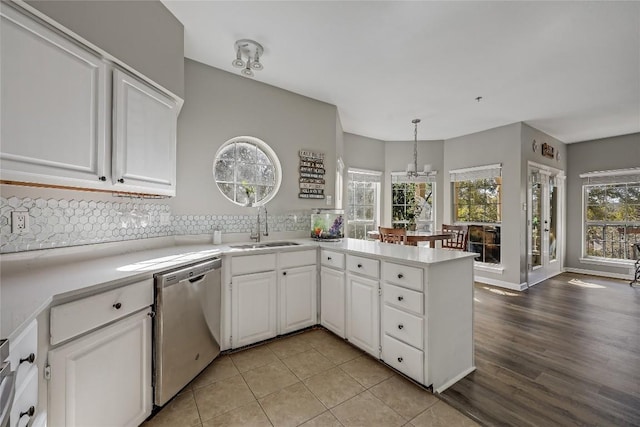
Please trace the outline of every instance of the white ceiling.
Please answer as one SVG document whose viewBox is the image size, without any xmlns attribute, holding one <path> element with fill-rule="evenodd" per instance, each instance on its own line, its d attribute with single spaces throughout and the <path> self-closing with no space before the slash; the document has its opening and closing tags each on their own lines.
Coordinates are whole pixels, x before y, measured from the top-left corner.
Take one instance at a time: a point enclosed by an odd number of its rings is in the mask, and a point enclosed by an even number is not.
<svg viewBox="0 0 640 427">
<path fill-rule="evenodd" d="M 256 73 L 256 80 L 337 106 L 344 131 L 383 140 L 413 140 L 412 118 L 422 118 L 418 139 L 446 139 L 516 122 L 522 121 L 567 143 L 640 132 L 640 2 L 602 2 L 580 1 L 555 2 L 410 2 L 328 1 L 324 2 L 162 1 L 185 26 L 185 56 L 233 73 L 239 72 L 230 65 L 235 56 L 234 41 L 243 38 L 255 39 L 265 47 L 261 61 L 266 69 Z"/>
</svg>

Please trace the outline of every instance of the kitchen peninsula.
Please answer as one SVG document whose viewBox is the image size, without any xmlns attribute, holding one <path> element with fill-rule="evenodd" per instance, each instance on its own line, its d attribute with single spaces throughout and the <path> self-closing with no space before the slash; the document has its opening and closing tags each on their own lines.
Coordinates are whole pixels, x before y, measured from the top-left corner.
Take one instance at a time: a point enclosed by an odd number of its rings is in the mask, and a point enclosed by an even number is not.
<svg viewBox="0 0 640 427">
<path fill-rule="evenodd" d="M 254 296 L 248 304 L 258 307 L 272 303 L 273 307 L 265 312 L 277 319 L 272 330 L 272 337 L 319 324 L 416 381 L 440 392 L 475 369 L 473 354 L 473 254 L 456 251 L 386 244 L 378 242 L 344 239 L 339 242 L 316 242 L 309 239 L 296 239 L 290 245 L 255 248 L 238 245 L 182 244 L 175 238 L 160 238 L 156 246 L 115 253 L 108 245 L 96 245 L 91 252 L 81 248 L 58 249 L 2 256 L 2 333 L 17 340 L 29 329 L 37 330 L 37 368 L 56 375 L 47 364 L 47 355 L 64 348 L 69 342 L 54 343 L 51 337 L 53 307 L 72 304 L 82 311 L 83 300 L 94 303 L 111 292 L 134 293 L 140 302 L 124 320 L 140 315 L 141 322 L 154 309 L 148 295 L 152 295 L 154 274 L 219 256 L 223 258 L 221 318 L 221 346 L 223 350 L 254 343 L 270 337 L 231 345 L 231 332 L 258 314 L 243 315 L 241 298 L 254 294 L 237 292 L 235 286 L 248 278 L 254 287 L 268 282 L 272 302 Z M 54 414 L 58 408 L 46 408 L 45 390 L 50 389 L 43 375 L 37 375 L 40 391 L 39 412 Z M 140 391 L 145 408 L 151 407 L 150 375 L 132 376 L 150 380 Z M 83 340 L 101 332 L 97 327 L 82 332 Z M 150 359 L 140 366 L 151 369 L 150 353 L 142 350 L 139 355 Z M 305 323 L 295 323 L 301 312 L 306 316 Z M 143 420 L 151 411 L 146 408 L 139 416 Z M 255 281 L 257 277 L 268 277 L 267 282 Z M 238 265 L 244 265 L 245 271 L 236 271 Z M 121 311 L 128 307 L 124 300 Z M 141 334 L 150 341 L 151 335 Z"/>
</svg>

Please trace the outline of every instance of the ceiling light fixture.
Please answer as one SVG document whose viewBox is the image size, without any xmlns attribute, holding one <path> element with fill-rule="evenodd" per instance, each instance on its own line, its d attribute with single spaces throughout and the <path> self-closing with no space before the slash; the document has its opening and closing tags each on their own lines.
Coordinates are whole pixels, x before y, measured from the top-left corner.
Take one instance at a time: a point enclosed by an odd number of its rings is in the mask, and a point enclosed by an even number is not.
<svg viewBox="0 0 640 427">
<path fill-rule="evenodd" d="M 431 165 L 426 163 L 423 167 L 423 171 L 418 172 L 417 158 L 417 130 L 418 124 L 422 121 L 419 119 L 413 119 L 412 122 L 414 125 L 414 140 L 413 159 L 413 163 L 409 163 L 407 166 L 406 173 L 407 177 L 412 178 L 416 178 L 422 176 L 429 175 L 431 172 Z"/>
<path fill-rule="evenodd" d="M 235 42 L 236 55 L 236 59 L 232 61 L 232 65 L 236 68 L 242 68 L 241 74 L 248 77 L 253 77 L 254 75 L 253 70 L 259 71 L 263 69 L 264 67 L 260 60 L 263 54 L 264 50 L 262 46 L 254 40 L 246 39 L 242 39 Z M 246 61 L 242 59 L 246 57 Z"/>
</svg>

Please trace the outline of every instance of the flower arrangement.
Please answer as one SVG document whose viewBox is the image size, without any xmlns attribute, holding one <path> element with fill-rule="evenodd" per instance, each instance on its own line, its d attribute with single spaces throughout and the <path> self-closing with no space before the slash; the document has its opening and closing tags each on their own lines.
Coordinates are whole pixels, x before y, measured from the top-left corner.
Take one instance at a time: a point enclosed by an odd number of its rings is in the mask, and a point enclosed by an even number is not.
<svg viewBox="0 0 640 427">
<path fill-rule="evenodd" d="M 247 198 L 247 205 L 250 207 L 253 201 L 253 195 L 255 194 L 255 190 L 254 186 L 250 185 L 245 181 L 243 181 L 240 185 L 240 186 L 245 193 Z"/>
</svg>

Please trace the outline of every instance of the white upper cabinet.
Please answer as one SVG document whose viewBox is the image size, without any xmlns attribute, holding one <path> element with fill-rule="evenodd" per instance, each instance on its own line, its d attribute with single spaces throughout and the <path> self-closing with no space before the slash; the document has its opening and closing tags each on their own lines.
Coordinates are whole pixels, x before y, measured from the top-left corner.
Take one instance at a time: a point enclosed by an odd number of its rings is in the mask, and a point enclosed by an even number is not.
<svg viewBox="0 0 640 427">
<path fill-rule="evenodd" d="M 126 190 L 144 192 L 152 188 L 154 194 L 175 195 L 175 183 L 176 171 L 175 166 L 176 150 L 177 106 L 175 101 L 135 78 L 117 69 L 113 72 L 114 115 L 113 120 L 113 184 Z"/>
<path fill-rule="evenodd" d="M 100 58 L 2 3 L 0 33 L 2 57 L 0 74 L 1 84 L 1 178 L 5 180 L 56 185 L 107 188 L 107 113 L 107 66 Z"/>
<path fill-rule="evenodd" d="M 1 98 L 1 114 L 0 179 L 20 183 L 171 196 L 175 196 L 176 156 L 176 138 L 178 102 L 159 90 L 116 68 L 88 49 L 2 2 L 0 33 L 2 57 L 0 62 Z"/>
</svg>

